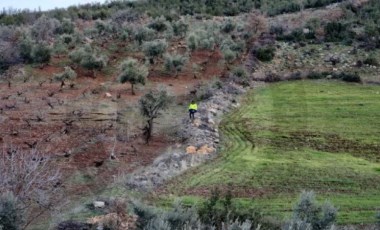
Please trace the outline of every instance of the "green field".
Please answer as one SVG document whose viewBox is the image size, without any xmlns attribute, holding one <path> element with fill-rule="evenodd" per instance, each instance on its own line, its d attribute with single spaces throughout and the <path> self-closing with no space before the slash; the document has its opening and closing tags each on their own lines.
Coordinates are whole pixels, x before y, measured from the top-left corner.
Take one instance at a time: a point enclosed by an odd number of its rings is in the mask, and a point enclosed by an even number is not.
<svg viewBox="0 0 380 230">
<path fill-rule="evenodd" d="M 235 199 L 236 203 L 244 207 L 253 206 L 260 207 L 271 215 L 283 217 L 290 213 L 293 205 L 302 190 L 314 190 L 320 200 L 329 199 L 339 210 L 338 223 L 370 223 L 375 221 L 375 214 L 380 205 L 380 87 L 329 81 L 296 81 L 273 84 L 256 90 L 247 96 L 238 110 L 232 112 L 224 118 L 220 128 L 223 138 L 220 157 L 215 160 L 185 174 L 169 184 L 168 188 L 175 196 L 179 196 L 190 202 L 195 202 L 199 197 L 189 196 L 189 191 L 207 190 L 215 186 L 233 189 L 255 191 L 260 195 L 256 197 L 248 196 Z"/>
</svg>

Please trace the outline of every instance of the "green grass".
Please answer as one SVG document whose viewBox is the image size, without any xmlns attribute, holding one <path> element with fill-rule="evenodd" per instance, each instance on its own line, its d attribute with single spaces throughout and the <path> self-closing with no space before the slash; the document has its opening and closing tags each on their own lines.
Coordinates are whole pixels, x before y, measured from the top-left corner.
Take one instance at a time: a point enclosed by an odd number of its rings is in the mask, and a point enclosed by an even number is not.
<svg viewBox="0 0 380 230">
<path fill-rule="evenodd" d="M 257 90 L 248 95 L 240 108 L 225 117 L 220 128 L 224 137 L 221 156 L 215 160 L 185 174 L 168 185 L 169 191 L 178 196 L 186 196 L 189 190 L 210 188 L 216 186 L 255 190 L 259 191 L 264 195 L 252 200 L 242 197 L 235 201 L 247 205 L 257 205 L 273 215 L 283 217 L 289 214 L 294 202 L 302 190 L 315 190 L 321 200 L 328 199 L 339 208 L 339 223 L 374 223 L 375 212 L 380 206 L 380 103 L 380 86 L 367 86 L 337 82 L 317 81 L 297 81 L 273 84 Z"/>
</svg>

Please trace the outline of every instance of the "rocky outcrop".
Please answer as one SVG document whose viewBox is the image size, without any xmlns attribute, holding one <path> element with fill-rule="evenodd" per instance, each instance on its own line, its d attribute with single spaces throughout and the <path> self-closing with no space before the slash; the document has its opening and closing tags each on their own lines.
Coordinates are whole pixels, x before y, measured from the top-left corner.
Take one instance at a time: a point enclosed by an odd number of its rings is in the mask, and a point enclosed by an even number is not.
<svg viewBox="0 0 380 230">
<path fill-rule="evenodd" d="M 218 127 L 223 115 L 232 109 L 239 106 L 239 95 L 243 94 L 248 89 L 233 83 L 226 83 L 222 89 L 215 92 L 213 96 L 207 100 L 199 103 L 199 109 L 196 115 L 196 119 L 192 122 L 187 119 L 183 119 L 183 128 L 176 133 L 183 140 L 187 140 L 183 143 L 170 148 L 153 162 L 153 164 L 138 171 L 130 175 L 127 180 L 127 186 L 132 189 L 148 191 L 162 184 L 167 180 L 182 173 L 190 168 L 195 167 L 214 158 L 218 155 L 217 147 L 220 142 L 220 136 Z"/>
</svg>

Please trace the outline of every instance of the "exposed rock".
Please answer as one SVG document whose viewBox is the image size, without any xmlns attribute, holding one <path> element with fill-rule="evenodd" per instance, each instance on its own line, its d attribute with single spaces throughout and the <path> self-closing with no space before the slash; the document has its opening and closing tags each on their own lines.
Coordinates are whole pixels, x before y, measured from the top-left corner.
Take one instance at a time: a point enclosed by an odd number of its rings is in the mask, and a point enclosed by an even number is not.
<svg viewBox="0 0 380 230">
<path fill-rule="evenodd" d="M 197 148 L 194 146 L 188 146 L 186 149 L 186 153 L 189 154 L 193 154 L 197 153 Z"/>
<path fill-rule="evenodd" d="M 201 121 L 200 119 L 194 119 L 193 124 L 193 126 L 198 127 L 200 126 L 202 122 Z"/>
<path fill-rule="evenodd" d="M 182 173 L 192 167 L 195 167 L 216 157 L 217 155 L 216 145 L 220 142 L 218 130 L 218 126 L 222 118 L 222 115 L 235 107 L 239 106 L 239 99 L 238 95 L 245 93 L 247 89 L 233 83 L 226 83 L 222 90 L 214 92 L 214 95 L 206 101 L 199 103 L 198 112 L 192 123 L 188 118 L 184 118 L 182 122 L 182 129 L 177 132 L 177 135 L 184 141 L 182 145 L 177 144 L 168 149 L 166 153 L 156 158 L 152 165 L 141 169 L 133 174 L 129 175 L 126 183 L 129 188 L 141 191 L 148 191 L 163 184 L 167 180 Z M 257 87 L 265 83 L 255 82 L 254 87 Z"/>
<path fill-rule="evenodd" d="M 200 154 L 208 154 L 212 153 L 216 151 L 215 148 L 211 147 L 210 148 L 207 144 L 205 145 L 204 145 L 197 150 L 197 153 Z"/>
<path fill-rule="evenodd" d="M 94 201 L 93 204 L 94 207 L 97 208 L 104 208 L 105 206 L 105 202 L 101 201 Z"/>
</svg>

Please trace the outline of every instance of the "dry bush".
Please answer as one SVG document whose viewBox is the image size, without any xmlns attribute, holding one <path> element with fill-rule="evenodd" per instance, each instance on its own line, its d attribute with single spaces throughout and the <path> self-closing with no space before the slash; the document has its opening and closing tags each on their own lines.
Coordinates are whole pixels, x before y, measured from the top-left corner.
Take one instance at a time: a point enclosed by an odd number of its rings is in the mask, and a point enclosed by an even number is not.
<svg viewBox="0 0 380 230">
<path fill-rule="evenodd" d="M 57 208 L 57 204 L 62 201 L 61 176 L 60 172 L 51 166 L 49 157 L 40 153 L 35 149 L 28 151 L 22 151 L 18 149 L 10 148 L 4 148 L 0 153 L 0 194 L 12 194 L 16 200 L 16 210 L 23 218 L 25 222 L 21 228 L 24 229 L 39 217 L 39 216 L 50 213 Z"/>
</svg>

